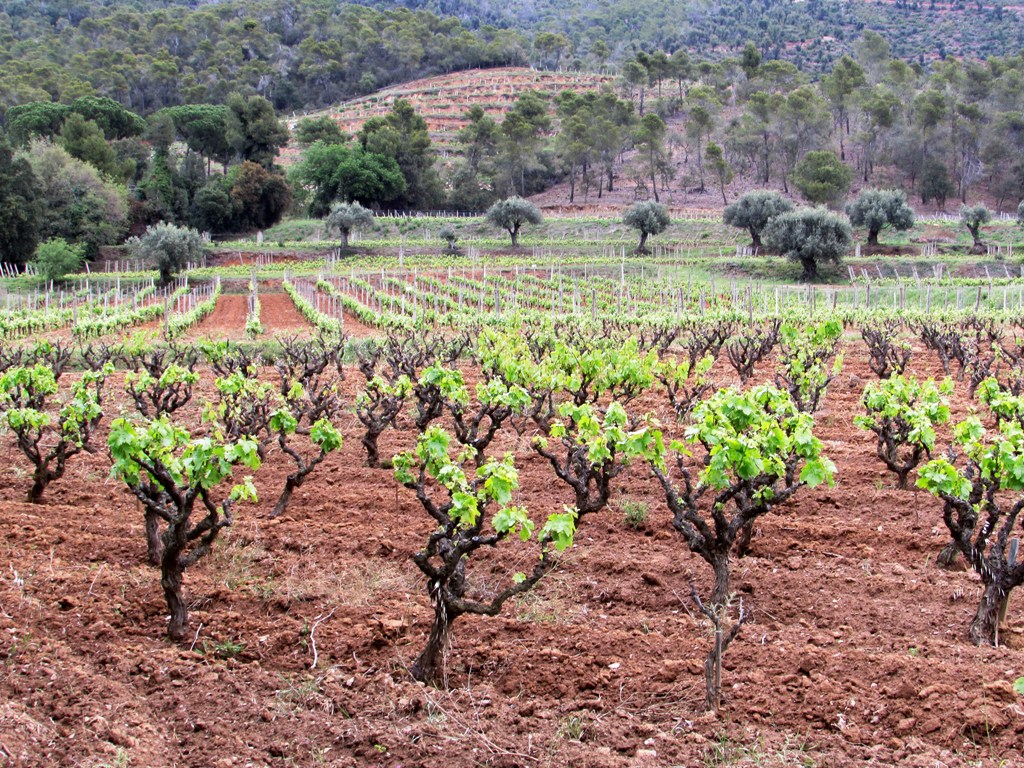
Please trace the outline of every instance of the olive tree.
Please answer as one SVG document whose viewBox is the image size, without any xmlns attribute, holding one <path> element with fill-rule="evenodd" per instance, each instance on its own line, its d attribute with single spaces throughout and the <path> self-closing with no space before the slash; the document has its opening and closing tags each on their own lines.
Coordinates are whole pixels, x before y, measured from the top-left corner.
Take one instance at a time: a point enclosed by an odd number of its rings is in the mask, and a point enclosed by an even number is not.
<svg viewBox="0 0 1024 768">
<path fill-rule="evenodd" d="M 457 243 L 458 239 L 458 235 L 454 228 L 450 225 L 445 225 L 439 230 L 438 235 L 446 244 L 446 248 L 447 252 L 452 253 L 458 252 L 458 247 Z"/>
<path fill-rule="evenodd" d="M 790 212 L 794 209 L 793 203 L 777 192 L 768 190 L 759 190 L 745 194 L 734 203 L 725 207 L 723 211 L 723 222 L 728 225 L 749 230 L 752 240 L 751 247 L 759 249 L 763 247 L 761 235 L 768 223 L 773 217 Z"/>
<path fill-rule="evenodd" d="M 767 247 L 802 265 L 803 269 L 802 279 L 810 281 L 817 278 L 819 263 L 824 262 L 839 262 L 852 245 L 852 233 L 850 225 L 845 218 L 822 209 L 803 209 L 780 215 L 772 219 L 764 230 L 764 241 Z"/>
<path fill-rule="evenodd" d="M 542 214 L 536 205 L 519 197 L 512 197 L 495 202 L 486 213 L 486 218 L 492 225 L 503 228 L 509 232 L 512 246 L 517 248 L 520 229 L 523 224 L 540 224 L 543 220 Z"/>
<path fill-rule="evenodd" d="M 352 232 L 371 225 L 373 220 L 373 213 L 356 202 L 353 203 L 335 203 L 332 207 L 324 222 L 328 232 L 336 230 L 340 233 L 343 248 L 347 248 L 349 244 L 349 238 Z"/>
<path fill-rule="evenodd" d="M 201 259 L 204 247 L 202 238 L 196 230 L 167 223 L 159 223 L 150 226 L 142 236 L 129 239 L 126 244 L 133 257 L 154 262 L 159 272 L 161 283 L 167 284 L 190 263 L 198 263 Z"/>
<path fill-rule="evenodd" d="M 961 221 L 970 233 L 973 239 L 973 249 L 977 251 L 983 250 L 985 246 L 981 239 L 980 227 L 991 220 L 991 214 L 987 207 L 983 205 L 969 206 L 963 205 L 960 210 Z"/>
<path fill-rule="evenodd" d="M 643 201 L 634 204 L 624 214 L 623 223 L 640 232 L 640 240 L 635 253 L 650 253 L 645 244 L 649 236 L 660 234 L 670 225 L 670 218 L 667 206 L 662 204 L 650 201 Z"/>
<path fill-rule="evenodd" d="M 847 206 L 846 211 L 853 225 L 866 228 L 868 232 L 868 246 L 877 246 L 880 231 L 888 226 L 899 231 L 909 230 L 914 224 L 914 213 L 907 203 L 904 191 L 889 190 L 865 189 L 858 195 L 857 199 Z"/>
<path fill-rule="evenodd" d="M 1022 200 L 1018 206 L 1017 213 L 1017 222 L 1019 226 L 1024 226 L 1024 200 Z"/>
</svg>

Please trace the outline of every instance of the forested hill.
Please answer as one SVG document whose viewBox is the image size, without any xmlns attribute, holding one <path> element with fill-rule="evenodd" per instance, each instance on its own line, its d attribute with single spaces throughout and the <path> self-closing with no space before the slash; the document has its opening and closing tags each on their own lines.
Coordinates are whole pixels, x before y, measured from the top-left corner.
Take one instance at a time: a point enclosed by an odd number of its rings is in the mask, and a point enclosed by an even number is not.
<svg viewBox="0 0 1024 768">
<path fill-rule="evenodd" d="M 890 41 L 897 57 L 922 62 L 948 55 L 984 58 L 1017 54 L 1024 45 L 1024 23 L 1016 3 L 945 0 L 810 0 L 798 2 L 794 0 L 385 0 L 363 0 L 373 6 L 396 5 L 455 16 L 472 29 L 486 24 L 521 29 L 534 35 L 545 32 L 565 35 L 571 47 L 562 55 L 584 59 L 593 56 L 593 46 L 602 40 L 612 61 L 625 58 L 639 50 L 676 50 L 684 47 L 700 57 L 731 54 L 741 50 L 747 41 L 753 41 L 767 59 L 784 58 L 809 71 L 825 68 L 839 55 L 850 52 L 850 45 L 866 28 L 880 33 Z"/>
<path fill-rule="evenodd" d="M 947 55 L 983 58 L 1015 54 L 1024 48 L 1024 26 L 1019 11 L 988 2 L 864 2 L 764 0 L 377 0 L 360 5 L 311 0 L 231 0 L 203 3 L 168 0 L 41 0 L 0 0 L 0 108 L 39 99 L 69 102 L 87 93 L 108 96 L 141 114 L 182 103 L 223 103 L 230 92 L 264 95 L 281 111 L 316 108 L 410 79 L 474 67 L 530 64 L 545 68 L 575 66 L 588 69 L 623 62 L 639 51 L 687 49 L 697 59 L 730 57 L 752 40 L 766 59 L 787 58 L 808 72 L 823 71 L 868 28 L 880 32 L 892 43 L 894 56 L 924 63 Z"/>
<path fill-rule="evenodd" d="M 527 63 L 528 40 L 510 29 L 481 28 L 471 33 L 455 19 L 402 8 L 378 10 L 364 6 L 308 0 L 235 0 L 200 5 L 151 0 L 126 3 L 97 0 L 3 0 L 0 6 L 0 107 L 48 99 L 66 102 L 91 93 L 110 97 L 141 114 L 182 103 L 223 103 L 231 92 L 263 95 L 280 110 L 296 110 L 324 105 L 419 77 L 470 68 Z"/>
</svg>

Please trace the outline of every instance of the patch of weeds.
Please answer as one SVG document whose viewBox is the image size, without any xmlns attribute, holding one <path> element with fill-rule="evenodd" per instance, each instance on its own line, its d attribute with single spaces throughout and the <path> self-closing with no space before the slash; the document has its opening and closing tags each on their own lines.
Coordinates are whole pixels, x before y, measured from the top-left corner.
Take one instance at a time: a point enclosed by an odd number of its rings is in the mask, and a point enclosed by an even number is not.
<svg viewBox="0 0 1024 768">
<path fill-rule="evenodd" d="M 558 624 L 558 615 L 551 601 L 537 593 L 530 591 L 515 598 L 516 612 L 516 619 L 520 622 L 542 624 Z"/>
<path fill-rule="evenodd" d="M 427 711 L 427 722 L 435 726 L 439 727 L 443 725 L 447 722 L 447 716 L 443 709 L 437 704 L 434 701 L 428 700 L 426 709 Z"/>
<path fill-rule="evenodd" d="M 818 764 L 808 753 L 805 744 L 791 742 L 789 738 L 777 749 L 768 747 L 761 738 L 752 743 L 745 743 L 735 739 L 727 733 L 721 732 L 716 741 L 706 748 L 702 757 L 702 765 L 706 768 L 723 768 L 727 766 L 756 766 L 766 768 L 813 768 Z"/>
<path fill-rule="evenodd" d="M 534 589 L 513 599 L 517 621 L 542 624 L 560 624 L 571 623 L 574 617 L 585 614 L 587 610 L 585 602 L 568 581 L 565 574 L 572 571 L 572 564 L 577 554 L 565 552 L 560 560 L 560 568 L 546 575 Z"/>
<path fill-rule="evenodd" d="M 218 575 L 221 582 L 230 590 L 244 589 L 257 596 L 266 599 L 272 596 L 275 591 L 273 582 L 262 577 L 258 571 L 257 565 L 268 557 L 267 552 L 258 538 L 247 539 L 231 536 L 229 530 L 221 538 L 227 537 L 226 545 L 212 550 L 210 557 L 210 566 Z"/>
<path fill-rule="evenodd" d="M 640 528 L 646 521 L 648 514 L 648 507 L 645 502 L 629 499 L 619 502 L 619 507 L 624 516 L 624 521 L 626 525 L 635 530 Z"/>
<path fill-rule="evenodd" d="M 291 715 L 304 711 L 320 711 L 330 715 L 334 715 L 336 710 L 333 700 L 323 692 L 322 685 L 324 678 L 307 674 L 291 677 L 281 675 L 282 687 L 275 692 L 276 710 L 283 715 Z M 342 717 L 348 717 L 348 713 L 341 711 Z"/>
<path fill-rule="evenodd" d="M 556 737 L 571 741 L 582 741 L 586 732 L 586 724 L 584 718 L 576 714 L 565 716 L 559 724 Z"/>
<path fill-rule="evenodd" d="M 223 660 L 231 658 L 236 658 L 244 652 L 246 646 L 244 642 L 228 639 L 218 642 L 211 642 L 204 640 L 201 645 L 203 655 L 210 656 Z"/>
<path fill-rule="evenodd" d="M 383 593 L 393 591 L 406 592 L 414 590 L 409 574 L 390 562 L 369 559 L 342 569 L 320 565 L 316 561 L 304 559 L 281 578 L 278 589 L 284 597 L 301 602 L 319 600 L 333 605 L 364 606 L 376 604 Z"/>
<path fill-rule="evenodd" d="M 116 752 L 112 761 L 110 762 L 99 763 L 94 766 L 94 768 L 128 768 L 131 764 L 129 753 L 123 748 L 119 747 Z"/>
</svg>

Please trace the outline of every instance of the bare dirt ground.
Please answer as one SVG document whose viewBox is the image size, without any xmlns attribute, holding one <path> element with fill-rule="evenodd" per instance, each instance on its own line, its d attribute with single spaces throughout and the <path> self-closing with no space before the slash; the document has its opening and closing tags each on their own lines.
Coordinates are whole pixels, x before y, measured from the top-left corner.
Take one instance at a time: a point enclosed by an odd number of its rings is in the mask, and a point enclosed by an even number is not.
<svg viewBox="0 0 1024 768">
<path fill-rule="evenodd" d="M 310 325 L 295 307 L 290 297 L 283 293 L 260 293 L 259 299 L 261 320 L 265 333 L 273 335 L 286 334 L 295 335 L 311 331 Z"/>
<path fill-rule="evenodd" d="M 191 341 L 207 338 L 220 339 L 227 338 L 237 340 L 244 339 L 245 326 L 248 315 L 248 297 L 243 294 L 234 294 L 224 293 L 218 297 L 214 310 L 200 321 L 197 325 L 187 331 L 185 337 Z"/>
<path fill-rule="evenodd" d="M 558 569 L 498 618 L 464 617 L 456 623 L 444 690 L 416 684 L 406 671 L 426 641 L 431 612 L 422 578 L 410 559 L 433 527 L 412 493 L 398 486 L 390 471 L 365 468 L 354 415 L 344 420 L 345 446 L 300 488 L 283 518 L 267 519 L 289 465 L 275 452 L 255 478 L 262 502 L 242 509 L 212 555 L 185 574 L 194 640 L 177 647 L 163 639 L 166 620 L 158 573 L 146 566 L 141 512 L 109 472 L 105 451 L 71 461 L 67 477 L 51 485 L 43 505 L 21 503 L 29 483 L 24 462 L 6 437 L 0 447 L 0 758 L 0 766 L 110 766 L 542 766 L 857 765 L 937 767 L 1019 765 L 1024 711 L 1011 683 L 1024 674 L 1024 597 L 1013 596 L 1003 648 L 975 648 L 964 637 L 980 591 L 976 575 L 937 569 L 934 557 L 946 541 L 938 503 L 924 492 L 897 491 L 874 457 L 873 441 L 851 425 L 866 380 L 865 349 L 856 341 L 817 421 L 838 470 L 836 487 L 802 491 L 784 509 L 761 520 L 750 555 L 734 564 L 734 586 L 754 615 L 725 657 L 725 706 L 717 717 L 702 714 L 702 665 L 711 637 L 688 599 L 690 581 L 706 589 L 708 571 L 672 531 L 664 498 L 641 466 L 629 469 L 609 508 L 586 521 Z M 561 509 L 572 497 L 522 439 L 509 432 L 498 449 L 514 451 L 521 470 L 521 500 L 538 518 Z M 520 561 L 500 556 L 488 567 L 470 566 L 471 579 L 506 578 L 536 553 L 528 546 Z M 415 432 L 406 422 L 381 438 L 382 457 L 412 445 Z M 646 503 L 649 516 L 636 530 L 623 523 L 624 500 Z M 920 352 L 910 368 L 917 375 L 936 375 L 934 360 Z M 351 369 L 345 389 L 351 399 L 363 380 Z M 197 421 L 205 388 L 188 407 L 187 420 Z M 639 407 L 664 409 L 657 397 L 649 394 Z M 721 359 L 721 382 L 734 377 Z"/>
</svg>

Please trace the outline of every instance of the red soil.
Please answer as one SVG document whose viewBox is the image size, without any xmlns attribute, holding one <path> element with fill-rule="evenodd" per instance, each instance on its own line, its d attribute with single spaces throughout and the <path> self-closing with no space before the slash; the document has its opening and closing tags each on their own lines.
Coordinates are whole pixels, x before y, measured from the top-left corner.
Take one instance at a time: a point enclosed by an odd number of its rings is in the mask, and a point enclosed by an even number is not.
<svg viewBox="0 0 1024 768">
<path fill-rule="evenodd" d="M 186 332 L 186 337 L 192 340 L 210 338 L 229 338 L 237 341 L 243 339 L 245 326 L 248 315 L 248 296 L 243 294 L 222 294 L 217 300 L 214 310 L 195 326 Z"/>
<path fill-rule="evenodd" d="M 259 297 L 260 305 L 260 319 L 266 334 L 287 334 L 308 333 L 311 329 L 310 325 L 295 307 L 290 297 L 283 293 L 261 293 Z"/>
<path fill-rule="evenodd" d="M 494 618 L 463 617 L 455 626 L 446 691 L 416 684 L 406 671 L 425 641 L 431 613 L 422 578 L 410 559 L 433 527 L 412 493 L 397 486 L 390 471 L 364 468 L 357 423 L 351 414 L 344 422 L 345 447 L 310 477 L 283 518 L 266 518 L 290 465 L 276 451 L 255 478 L 262 502 L 242 509 L 212 555 L 185 574 L 195 641 L 179 648 L 164 641 L 165 609 L 157 572 L 144 565 L 142 515 L 110 472 L 104 451 L 76 458 L 39 507 L 20 503 L 28 485 L 24 462 L 5 438 L 0 453 L 0 553 L 0 764 L 15 766 L 129 764 L 143 766 L 327 765 L 348 766 L 642 766 L 726 764 L 721 749 L 737 764 L 951 766 L 1017 764 L 1024 712 L 1011 684 L 1024 673 L 1024 597 L 1012 597 L 1005 647 L 975 649 L 964 637 L 979 594 L 976 575 L 936 569 L 934 556 L 947 540 L 936 500 L 922 492 L 899 492 L 874 458 L 872 437 L 851 426 L 868 373 L 859 341 L 847 351 L 847 370 L 834 384 L 817 424 L 838 470 L 836 487 L 802 491 L 781 510 L 761 519 L 750 556 L 734 563 L 734 586 L 753 616 L 724 659 L 725 706 L 718 718 L 701 714 L 702 664 L 710 639 L 688 598 L 690 581 L 706 590 L 709 573 L 672 530 L 663 497 L 641 466 L 627 471 L 609 509 L 583 522 L 576 545 L 535 591 Z M 496 450 L 514 450 L 521 473 L 521 501 L 538 517 L 560 510 L 572 498 L 522 438 L 508 431 Z M 470 577 L 482 584 L 525 568 L 536 549 L 503 543 L 490 566 L 470 564 Z M 381 438 L 381 455 L 412 446 L 414 435 L 405 423 Z M 624 525 L 621 504 L 626 498 L 647 503 L 649 515 L 637 531 Z M 920 353 L 911 366 L 916 375 L 937 373 L 933 358 Z M 240 332 L 220 305 L 210 324 Z M 208 377 L 186 416 L 194 422 L 208 389 Z M 353 397 L 362 379 L 351 369 L 344 389 Z M 653 393 L 640 406 L 662 409 Z M 721 380 L 734 378 L 722 359 Z"/>
</svg>

